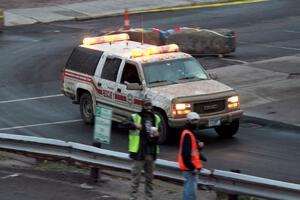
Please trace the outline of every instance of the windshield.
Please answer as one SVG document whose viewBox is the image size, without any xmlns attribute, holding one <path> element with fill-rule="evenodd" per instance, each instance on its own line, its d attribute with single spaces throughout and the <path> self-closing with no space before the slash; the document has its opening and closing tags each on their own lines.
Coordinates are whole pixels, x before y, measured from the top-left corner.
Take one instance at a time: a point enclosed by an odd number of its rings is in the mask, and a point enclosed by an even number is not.
<svg viewBox="0 0 300 200">
<path fill-rule="evenodd" d="M 183 59 L 168 60 L 156 62 L 143 64 L 143 69 L 147 85 L 150 87 L 173 84 L 192 81 L 205 80 L 209 79 L 208 75 L 199 63 L 195 58 L 187 58 Z"/>
</svg>

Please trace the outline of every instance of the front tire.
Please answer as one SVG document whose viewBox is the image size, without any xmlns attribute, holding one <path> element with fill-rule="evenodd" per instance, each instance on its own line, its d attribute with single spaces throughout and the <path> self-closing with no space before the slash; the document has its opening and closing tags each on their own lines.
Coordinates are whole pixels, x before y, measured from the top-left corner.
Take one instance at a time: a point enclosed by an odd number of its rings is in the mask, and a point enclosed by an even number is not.
<svg viewBox="0 0 300 200">
<path fill-rule="evenodd" d="M 158 111 L 154 111 L 155 114 L 159 116 L 161 120 L 160 125 L 160 136 L 158 142 L 159 144 L 163 144 L 167 142 L 169 134 L 169 129 L 167 121 L 167 117 L 166 119 L 165 115 Z"/>
<path fill-rule="evenodd" d="M 88 93 L 84 93 L 80 98 L 80 110 L 81 116 L 84 122 L 88 124 L 93 124 L 94 122 L 93 102 L 90 94 Z"/>
<path fill-rule="evenodd" d="M 223 138 L 230 138 L 237 133 L 237 132 L 239 128 L 239 120 L 235 120 L 237 121 L 234 121 L 227 125 L 222 125 L 218 127 L 215 128 L 215 130 L 220 137 Z"/>
</svg>

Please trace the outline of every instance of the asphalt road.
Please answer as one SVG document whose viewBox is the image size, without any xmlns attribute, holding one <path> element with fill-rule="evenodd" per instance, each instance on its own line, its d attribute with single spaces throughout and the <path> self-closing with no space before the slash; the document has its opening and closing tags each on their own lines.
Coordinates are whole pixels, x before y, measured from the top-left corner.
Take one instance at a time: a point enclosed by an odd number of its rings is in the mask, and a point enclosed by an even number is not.
<svg viewBox="0 0 300 200">
<path fill-rule="evenodd" d="M 60 72 L 74 46 L 80 43 L 80 39 L 85 35 L 92 34 L 97 34 L 102 30 L 114 30 L 122 26 L 123 17 L 108 17 L 102 19 L 87 21 L 60 22 L 48 24 L 40 24 L 8 28 L 0 36 L 0 132 L 40 136 L 84 143 L 91 144 L 92 140 L 93 127 L 81 123 L 78 106 L 72 104 L 70 100 L 60 95 Z M 237 52 L 222 59 L 215 57 L 200 57 L 199 60 L 209 69 L 233 64 L 241 62 L 249 62 L 290 55 L 299 54 L 300 48 L 299 8 L 297 0 L 272 0 L 263 3 L 168 12 L 143 14 L 131 16 L 131 26 L 136 27 L 147 27 L 170 28 L 178 26 L 198 26 L 211 29 L 224 27 L 235 30 L 239 36 L 239 43 Z M 240 169 L 243 173 L 291 182 L 300 183 L 300 155 L 299 151 L 300 139 L 299 130 L 280 128 L 259 122 L 254 123 L 244 122 L 237 136 L 231 140 L 220 140 L 212 130 L 203 131 L 203 139 L 206 143 L 205 152 L 209 160 L 205 167 L 225 170 Z M 103 147 L 120 151 L 126 151 L 127 141 L 126 133 L 114 128 L 113 132 L 112 145 Z M 162 147 L 161 158 L 175 160 L 177 152 L 177 144 L 173 143 Z"/>
</svg>

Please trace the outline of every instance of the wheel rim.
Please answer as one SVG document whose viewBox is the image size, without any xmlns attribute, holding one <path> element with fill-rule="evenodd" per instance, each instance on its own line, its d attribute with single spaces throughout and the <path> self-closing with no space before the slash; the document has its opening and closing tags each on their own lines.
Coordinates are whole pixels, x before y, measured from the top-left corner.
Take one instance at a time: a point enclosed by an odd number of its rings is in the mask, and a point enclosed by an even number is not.
<svg viewBox="0 0 300 200">
<path fill-rule="evenodd" d="M 90 118 L 92 114 L 92 107 L 91 102 L 86 99 L 85 99 L 83 103 L 83 111 L 84 115 L 88 118 Z"/>
</svg>

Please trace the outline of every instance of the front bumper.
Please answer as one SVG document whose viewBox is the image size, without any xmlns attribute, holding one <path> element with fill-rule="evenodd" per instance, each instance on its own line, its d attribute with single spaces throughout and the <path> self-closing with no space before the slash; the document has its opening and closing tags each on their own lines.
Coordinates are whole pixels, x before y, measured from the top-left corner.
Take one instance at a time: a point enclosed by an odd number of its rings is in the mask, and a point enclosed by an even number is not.
<svg viewBox="0 0 300 200">
<path fill-rule="evenodd" d="M 227 113 L 218 114 L 211 116 L 200 116 L 199 126 L 204 128 L 208 128 L 213 126 L 209 126 L 209 120 L 216 119 L 220 119 L 221 124 L 226 124 L 230 123 L 235 120 L 239 120 L 241 117 L 243 113 L 243 110 L 238 110 Z M 187 120 L 186 118 L 169 118 L 168 121 L 170 127 L 175 128 L 179 128 L 183 127 Z"/>
</svg>

